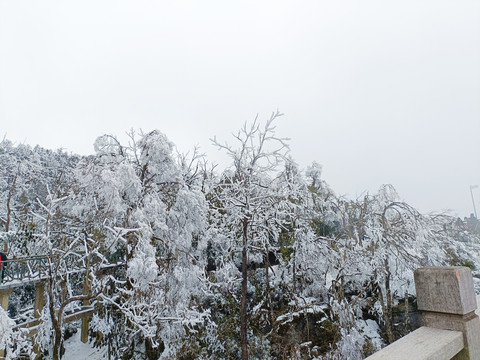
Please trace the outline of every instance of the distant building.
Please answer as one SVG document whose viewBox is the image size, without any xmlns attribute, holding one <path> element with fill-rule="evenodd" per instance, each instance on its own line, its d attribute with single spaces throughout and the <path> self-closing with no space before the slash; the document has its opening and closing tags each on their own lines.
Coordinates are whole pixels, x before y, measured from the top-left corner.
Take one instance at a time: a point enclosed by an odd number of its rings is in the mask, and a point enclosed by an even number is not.
<svg viewBox="0 0 480 360">
<path fill-rule="evenodd" d="M 470 232 L 480 233 L 480 221 L 473 215 L 475 214 L 471 214 L 469 218 L 465 218 L 464 221 L 466 225 L 466 229 Z"/>
</svg>

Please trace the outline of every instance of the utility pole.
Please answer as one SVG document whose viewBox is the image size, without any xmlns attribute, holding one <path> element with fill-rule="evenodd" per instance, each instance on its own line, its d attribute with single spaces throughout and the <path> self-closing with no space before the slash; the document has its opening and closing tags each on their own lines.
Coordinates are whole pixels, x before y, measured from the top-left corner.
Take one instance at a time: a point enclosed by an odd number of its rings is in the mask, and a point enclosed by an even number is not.
<svg viewBox="0 0 480 360">
<path fill-rule="evenodd" d="M 473 193 L 473 189 L 478 188 L 478 185 L 470 185 L 470 189 L 472 202 L 474 211 L 475 218 L 477 218 L 478 220 L 477 214 L 474 198 Z"/>
</svg>

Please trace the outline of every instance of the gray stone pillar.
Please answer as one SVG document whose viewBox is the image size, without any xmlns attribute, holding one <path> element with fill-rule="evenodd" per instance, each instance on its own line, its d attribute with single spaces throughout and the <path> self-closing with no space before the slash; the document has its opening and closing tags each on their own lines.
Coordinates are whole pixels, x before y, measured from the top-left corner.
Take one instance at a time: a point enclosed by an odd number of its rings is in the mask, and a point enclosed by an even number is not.
<svg viewBox="0 0 480 360">
<path fill-rule="evenodd" d="M 459 360 L 467 360 L 480 359 L 480 318 L 474 313 L 477 308 L 477 303 L 473 285 L 473 279 L 470 269 L 465 267 L 426 267 L 417 269 L 414 273 L 418 308 L 422 313 L 422 319 L 423 325 L 428 327 L 449 330 L 461 331 L 463 333 L 465 348 L 452 359 Z"/>
</svg>

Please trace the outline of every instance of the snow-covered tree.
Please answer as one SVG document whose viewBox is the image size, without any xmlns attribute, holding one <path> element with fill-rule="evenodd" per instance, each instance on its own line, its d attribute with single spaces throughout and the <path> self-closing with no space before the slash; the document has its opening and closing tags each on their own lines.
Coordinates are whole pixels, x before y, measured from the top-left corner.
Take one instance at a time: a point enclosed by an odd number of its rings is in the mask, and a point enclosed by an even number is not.
<svg viewBox="0 0 480 360">
<path fill-rule="evenodd" d="M 130 348 L 135 350 L 134 341 L 145 339 L 148 352 L 167 359 L 174 357 L 181 344 L 181 340 L 188 330 L 204 322 L 208 317 L 208 311 L 202 308 L 200 300 L 207 290 L 202 260 L 196 255 L 202 246 L 202 241 L 199 236 L 205 228 L 207 207 L 203 194 L 193 181 L 186 183 L 185 174 L 173 154 L 173 146 L 164 135 L 157 131 L 142 135 L 139 140 L 133 133 L 129 146 L 123 146 L 110 136 L 101 137 L 96 141 L 97 158 L 100 162 L 99 167 L 89 170 L 100 177 L 94 186 L 97 190 L 95 197 L 98 207 L 107 210 L 104 217 L 104 227 L 108 230 L 104 241 L 109 248 L 115 246 L 125 252 L 126 268 L 125 277 L 111 277 L 113 291 L 101 295 L 103 305 L 107 308 L 112 308 L 125 319 L 122 332 L 123 349 Z"/>
<path fill-rule="evenodd" d="M 240 343 L 242 359 L 248 359 L 248 344 L 254 341 L 248 339 L 248 306 L 253 313 L 264 305 L 268 310 L 270 304 L 269 253 L 274 252 L 279 243 L 279 235 L 283 226 L 284 213 L 290 210 L 290 199 L 282 194 L 276 186 L 275 178 L 280 167 L 285 162 L 288 147 L 284 138 L 276 137 L 274 122 L 280 115 L 278 112 L 273 114 L 263 127 L 256 120 L 250 125 L 245 124 L 241 130 L 234 136 L 236 144 L 221 143 L 214 138 L 214 144 L 226 152 L 233 162 L 223 174 L 213 193 L 211 200 L 211 224 L 217 235 L 213 240 L 217 255 L 216 274 L 219 281 L 234 286 L 239 282 L 237 267 L 241 272 L 240 311 Z M 254 268 L 256 264 L 263 264 L 265 271 L 265 281 L 264 304 L 252 304 L 248 302 L 254 289 L 249 289 L 249 270 Z M 272 320 L 268 319 L 269 327 L 273 326 Z"/>
<path fill-rule="evenodd" d="M 176 154 L 174 145 L 159 131 L 135 134 L 132 130 L 128 144 L 122 144 L 112 135 L 100 136 L 95 143 L 96 154 L 83 157 L 1 141 L 0 147 L 0 240 L 7 245 L 9 258 L 44 254 L 47 266 L 44 271 L 45 303 L 35 341 L 36 346 L 56 360 L 60 358 L 66 328 L 65 315 L 89 303 L 96 311 L 89 327 L 99 346 L 109 345 L 114 357 L 160 359 L 260 358 L 317 359 L 358 359 L 412 329 L 407 313 L 399 322 L 394 315 L 399 305 L 408 310 L 414 296 L 413 269 L 427 265 L 461 265 L 480 270 L 480 243 L 478 234 L 462 220 L 443 214 L 423 215 L 402 200 L 391 185 L 382 186 L 377 193 L 354 200 L 339 197 L 321 178 L 321 166 L 314 163 L 303 172 L 289 156 L 286 140 L 275 135 L 275 121 L 280 114 L 274 113 L 263 126 L 256 120 L 234 134 L 234 144 L 213 142 L 231 158 L 231 165 L 222 172 L 207 168 L 207 161 L 196 148 L 191 156 Z M 9 358 L 26 351 L 33 355 L 31 343 L 24 332 L 12 329 L 15 320 L 3 309 L 0 313 L 0 347 L 7 346 Z"/>
</svg>

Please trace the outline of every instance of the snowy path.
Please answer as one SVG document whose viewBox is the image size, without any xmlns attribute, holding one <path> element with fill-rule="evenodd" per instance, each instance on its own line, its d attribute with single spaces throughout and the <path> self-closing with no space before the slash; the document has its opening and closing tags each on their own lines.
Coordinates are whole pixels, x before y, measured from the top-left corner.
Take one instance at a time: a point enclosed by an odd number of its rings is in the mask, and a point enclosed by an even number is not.
<svg viewBox="0 0 480 360">
<path fill-rule="evenodd" d="M 93 348 L 93 344 L 89 343 L 85 344 L 81 342 L 80 337 L 80 331 L 77 331 L 72 337 L 65 341 L 65 347 L 66 351 L 63 357 L 64 359 L 73 360 L 100 360 L 108 358 L 106 348 Z"/>
</svg>

